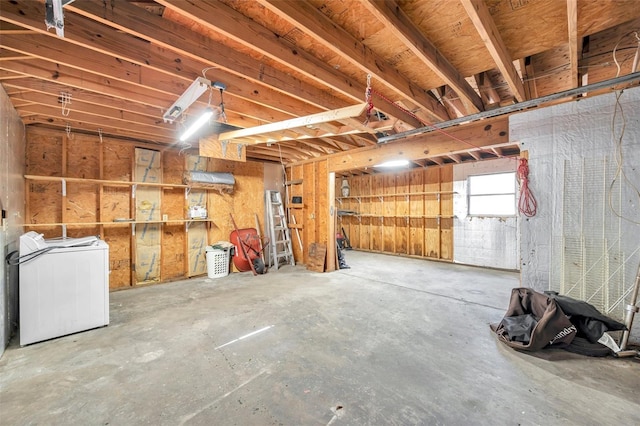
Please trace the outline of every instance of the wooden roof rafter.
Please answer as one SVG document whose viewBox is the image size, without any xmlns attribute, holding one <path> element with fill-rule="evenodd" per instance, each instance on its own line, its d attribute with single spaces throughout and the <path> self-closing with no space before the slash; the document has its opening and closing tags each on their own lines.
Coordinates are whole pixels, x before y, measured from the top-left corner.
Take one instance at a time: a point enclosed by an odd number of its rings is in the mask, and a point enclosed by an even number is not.
<svg viewBox="0 0 640 426">
<path fill-rule="evenodd" d="M 370 49 L 348 32 L 337 26 L 326 16 L 309 3 L 272 0 L 257 0 L 260 4 L 277 14 L 309 35 L 313 36 L 316 41 L 336 54 L 358 67 L 364 72 L 373 76 L 382 84 L 405 100 L 418 106 L 438 121 L 450 119 L 446 109 L 424 90 L 420 88 L 396 71 L 394 67 Z"/>
<path fill-rule="evenodd" d="M 384 24 L 389 29 L 424 63 L 430 68 L 448 85 L 456 92 L 464 106 L 467 114 L 484 110 L 484 106 L 480 97 L 473 89 L 464 78 L 442 54 L 407 17 L 394 0 L 363 0 L 362 4 Z"/>
<path fill-rule="evenodd" d="M 579 69 L 578 71 L 579 54 L 582 50 L 582 44 L 578 36 L 578 5 L 577 7 L 578 0 L 567 0 L 567 12 L 568 34 L 569 54 L 571 81 L 570 88 L 574 88 L 578 87 L 579 81 Z"/>
<path fill-rule="evenodd" d="M 520 78 L 513 64 L 512 60 L 495 24 L 487 6 L 483 0 L 460 0 L 468 15 L 482 39 L 485 45 L 507 82 L 516 99 L 521 102 L 526 100 L 524 87 Z"/>
<path fill-rule="evenodd" d="M 135 36 L 199 62 L 212 57 L 211 52 L 216 52 L 215 56 L 202 65 L 201 69 L 208 67 L 214 67 L 220 72 L 230 73 L 245 82 L 233 81 L 233 86 L 245 87 L 247 80 L 262 87 L 260 91 L 269 90 L 273 92 L 270 97 L 287 96 L 295 92 L 299 100 L 305 103 L 298 103 L 297 109 L 291 109 L 287 112 L 308 114 L 313 112 L 308 103 L 320 109 L 338 108 L 344 104 L 328 93 L 299 80 L 293 76 L 272 68 L 233 49 L 179 24 L 150 13 L 145 14 L 144 19 L 140 18 L 140 8 L 125 2 L 118 3 L 105 14 L 102 0 L 87 0 L 76 4 L 70 3 L 65 8 Z M 183 14 L 193 21 L 214 28 L 205 17 L 213 15 L 210 9 L 216 4 L 203 5 L 204 3 L 193 4 L 186 2 L 157 1 L 170 10 Z M 220 23 L 229 22 L 219 15 L 213 21 Z M 246 26 L 248 20 L 244 18 L 242 25 L 238 25 L 237 21 L 233 21 L 238 28 Z M 292 103 L 283 99 L 282 106 Z M 196 10 L 192 13 L 187 13 L 190 7 Z M 225 81 L 230 91 L 230 81 Z M 215 14 L 221 14 L 220 10 L 216 9 Z M 229 79 L 229 77 L 219 77 L 218 79 Z"/>
</svg>

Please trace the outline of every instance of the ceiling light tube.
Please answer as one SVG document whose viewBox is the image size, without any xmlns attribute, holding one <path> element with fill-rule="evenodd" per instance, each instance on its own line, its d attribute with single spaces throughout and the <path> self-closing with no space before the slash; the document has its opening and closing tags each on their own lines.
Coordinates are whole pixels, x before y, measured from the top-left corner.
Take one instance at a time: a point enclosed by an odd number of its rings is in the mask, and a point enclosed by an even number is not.
<svg viewBox="0 0 640 426">
<path fill-rule="evenodd" d="M 172 123 L 188 108 L 195 102 L 196 102 L 201 95 L 211 87 L 212 83 L 208 80 L 202 77 L 197 77 L 174 104 L 164 113 L 163 118 L 164 122 Z"/>
<path fill-rule="evenodd" d="M 398 159 L 396 160 L 391 160 L 375 165 L 374 166 L 374 167 L 383 168 L 396 168 L 405 167 L 409 165 L 409 161 L 405 159 Z"/>
<path fill-rule="evenodd" d="M 199 118 L 191 124 L 191 126 L 180 136 L 180 141 L 183 142 L 190 137 L 206 123 L 212 116 L 214 112 L 211 108 L 207 108 Z"/>
</svg>

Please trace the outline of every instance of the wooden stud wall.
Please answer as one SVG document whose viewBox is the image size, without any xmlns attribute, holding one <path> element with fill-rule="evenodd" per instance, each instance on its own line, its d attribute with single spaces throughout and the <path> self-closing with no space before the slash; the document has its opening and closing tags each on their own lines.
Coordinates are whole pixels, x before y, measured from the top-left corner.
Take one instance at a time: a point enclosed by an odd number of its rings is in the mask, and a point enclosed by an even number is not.
<svg viewBox="0 0 640 426">
<path fill-rule="evenodd" d="M 346 197 L 337 196 L 338 201 L 337 208 L 345 214 L 339 215 L 337 230 L 343 229 L 353 248 L 363 250 L 446 260 L 453 260 L 453 167 L 449 165 L 424 169 L 415 169 L 407 172 L 357 176 L 347 178 L 350 188 L 350 196 Z M 340 189 L 343 180 L 339 178 L 336 182 L 336 194 L 341 194 Z"/>
<path fill-rule="evenodd" d="M 136 240 L 130 223 L 113 221 L 120 218 L 135 218 L 136 207 L 131 188 L 135 165 L 135 148 L 159 150 L 157 146 L 89 135 L 62 132 L 50 129 L 28 128 L 27 133 L 25 202 L 26 206 L 25 231 L 33 230 L 44 234 L 46 238 L 60 237 L 66 229 L 66 236 L 75 237 L 99 234 L 109 244 L 110 276 L 110 289 L 130 288 L 138 283 L 135 277 Z M 189 277 L 188 226 L 194 222 L 187 220 L 186 185 L 182 184 L 183 174 L 187 166 L 185 156 L 173 150 L 160 150 L 162 180 L 159 186 L 160 208 L 157 225 L 160 229 L 159 278 L 153 283 Z M 206 190 L 205 195 L 209 219 L 196 224 L 204 229 L 208 245 L 218 241 L 228 241 L 232 226 L 228 213 L 233 213 L 239 227 L 255 227 L 254 213 L 264 218 L 264 168 L 262 163 L 250 162 L 243 163 L 203 158 L 205 171 L 231 172 L 235 179 L 234 193 L 221 194 L 214 190 Z"/>
<path fill-rule="evenodd" d="M 297 263 L 307 264 L 309 260 L 309 248 L 312 243 L 324 244 L 327 248 L 325 270 L 331 271 L 336 269 L 335 253 L 335 237 L 329 235 L 334 228 L 332 222 L 335 216 L 331 216 L 331 208 L 332 202 L 329 191 L 329 176 L 328 164 L 326 160 L 320 160 L 293 166 L 287 168 L 287 183 L 289 195 L 286 201 L 287 210 L 294 255 Z M 293 196 L 302 196 L 302 204 L 296 204 L 292 203 Z"/>
</svg>

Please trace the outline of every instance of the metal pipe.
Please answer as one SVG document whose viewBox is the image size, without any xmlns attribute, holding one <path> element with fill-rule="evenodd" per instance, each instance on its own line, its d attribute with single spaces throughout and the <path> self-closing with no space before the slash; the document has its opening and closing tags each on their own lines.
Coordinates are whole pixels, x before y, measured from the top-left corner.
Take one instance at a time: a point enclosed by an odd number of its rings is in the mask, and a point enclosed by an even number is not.
<svg viewBox="0 0 640 426">
<path fill-rule="evenodd" d="M 622 337 L 620 343 L 620 347 L 621 351 L 625 351 L 628 341 L 635 314 L 639 309 L 636 305 L 637 302 L 640 284 L 640 264 L 636 276 L 635 285 L 631 296 L 630 303 L 626 306 L 625 310 L 626 310 L 624 323 L 628 330 L 623 331 Z"/>
<path fill-rule="evenodd" d="M 620 84 L 633 82 L 640 79 L 640 72 L 636 72 L 627 75 L 560 92 L 515 104 L 466 116 L 403 132 L 393 135 L 382 137 L 377 140 L 379 144 L 390 142 L 420 134 L 433 132 L 438 129 L 443 129 L 460 124 L 503 115 L 539 106 L 544 103 L 550 102 L 587 93 L 592 91 L 609 88 Z"/>
</svg>

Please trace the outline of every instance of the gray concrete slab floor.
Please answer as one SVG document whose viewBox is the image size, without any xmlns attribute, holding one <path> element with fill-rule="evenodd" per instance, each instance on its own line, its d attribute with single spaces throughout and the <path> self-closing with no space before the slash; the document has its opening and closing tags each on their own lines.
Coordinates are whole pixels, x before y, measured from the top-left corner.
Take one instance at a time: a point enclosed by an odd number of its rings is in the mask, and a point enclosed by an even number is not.
<svg viewBox="0 0 640 426">
<path fill-rule="evenodd" d="M 530 354 L 517 352 L 496 340 L 488 325 L 503 318 L 512 288 L 520 284 L 516 273 L 346 250 L 348 269 L 321 274 L 290 266 L 255 277 L 246 272 L 215 279 L 201 278 L 110 293 L 111 325 L 20 348 L 15 338 L 0 361 L 0 423 L 4 425 L 373 425 L 573 425 L 640 424 L 640 362 L 633 358 L 590 358 L 553 348 Z"/>
</svg>

